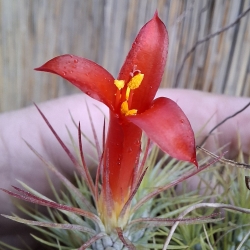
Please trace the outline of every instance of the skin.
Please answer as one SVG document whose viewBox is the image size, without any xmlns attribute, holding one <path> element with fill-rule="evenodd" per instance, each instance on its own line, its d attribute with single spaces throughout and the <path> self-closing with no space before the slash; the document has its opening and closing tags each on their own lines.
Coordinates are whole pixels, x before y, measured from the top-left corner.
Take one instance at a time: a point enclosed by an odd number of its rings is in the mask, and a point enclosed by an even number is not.
<svg viewBox="0 0 250 250">
<path fill-rule="evenodd" d="M 12 191 L 11 185 L 21 186 L 16 179 L 24 182 L 39 192 L 49 197 L 53 198 L 47 183 L 44 165 L 25 144 L 24 139 L 28 142 L 47 160 L 51 162 L 66 176 L 71 180 L 74 167 L 68 157 L 64 152 L 34 106 L 32 106 L 21 110 L 0 114 L 0 168 L 1 172 L 0 179 L 1 187 Z M 189 119 L 196 135 L 196 144 L 199 145 L 203 139 L 214 126 L 227 117 L 244 107 L 250 100 L 249 98 L 242 98 L 230 97 L 189 90 L 167 89 L 161 89 L 156 96 L 165 96 L 177 102 Z M 103 117 L 103 112 L 108 116 L 108 111 L 106 107 L 100 103 L 82 94 L 78 94 L 42 103 L 38 105 L 65 144 L 73 151 L 65 126 L 68 127 L 75 139 L 77 139 L 77 131 L 72 122 L 68 111 L 70 110 L 75 121 L 80 121 L 82 130 L 93 141 L 93 137 L 86 107 L 86 103 L 88 103 L 100 142 L 102 137 Z M 234 118 L 229 120 L 217 129 L 207 141 L 204 147 L 214 153 L 220 147 L 227 145 L 222 152 L 228 151 L 225 157 L 232 159 L 237 156 L 239 149 L 239 138 L 240 140 L 240 148 L 243 152 L 244 156 L 248 157 L 250 150 L 250 133 L 249 129 L 250 119 L 250 108 L 248 108 Z M 0 217 L 0 240 L 19 246 L 21 241 L 16 238 L 17 234 L 27 240 L 32 247 L 29 227 Z M 9 215 L 14 212 L 20 214 L 13 204 L 13 200 L 4 192 L 0 192 L 0 213 Z M 86 140 L 83 140 L 83 149 L 86 159 L 87 164 L 92 170 L 96 164 L 86 155 L 94 155 L 94 150 Z M 57 178 L 51 173 L 51 178 L 56 188 L 60 189 L 60 184 Z"/>
</svg>

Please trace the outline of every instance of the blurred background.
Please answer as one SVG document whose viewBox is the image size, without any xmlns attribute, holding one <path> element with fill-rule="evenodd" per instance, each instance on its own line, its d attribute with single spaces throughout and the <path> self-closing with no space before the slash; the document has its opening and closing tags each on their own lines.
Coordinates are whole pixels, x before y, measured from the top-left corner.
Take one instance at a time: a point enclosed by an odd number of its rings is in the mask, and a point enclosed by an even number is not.
<svg viewBox="0 0 250 250">
<path fill-rule="evenodd" d="M 78 90 L 59 77 L 54 75 L 33 71 L 33 68 L 38 67 L 51 58 L 63 54 L 73 54 L 91 59 L 101 65 L 116 77 L 123 62 L 138 31 L 153 15 L 157 8 L 160 17 L 168 28 L 170 41 L 169 54 L 162 87 L 187 88 L 239 96 L 250 96 L 250 0 L 93 0 L 0 0 L 0 112 L 5 112 L 50 99 L 78 92 Z M 227 26 L 231 27 L 222 32 L 217 32 Z M 216 32 L 220 33 L 213 36 L 208 36 Z"/>
</svg>

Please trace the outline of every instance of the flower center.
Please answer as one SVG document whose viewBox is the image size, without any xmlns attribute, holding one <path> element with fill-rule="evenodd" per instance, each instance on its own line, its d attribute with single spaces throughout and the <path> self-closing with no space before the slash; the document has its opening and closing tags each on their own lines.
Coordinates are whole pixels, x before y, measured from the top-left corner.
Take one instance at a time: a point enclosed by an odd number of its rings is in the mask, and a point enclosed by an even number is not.
<svg viewBox="0 0 250 250">
<path fill-rule="evenodd" d="M 133 96 L 133 93 L 135 89 L 139 88 L 144 77 L 144 74 L 141 74 L 140 71 L 136 71 L 140 73 L 137 74 L 132 76 L 132 77 L 126 86 L 125 100 L 121 102 L 121 97 L 122 99 L 121 90 L 123 90 L 125 86 L 125 81 L 123 80 L 114 80 L 114 84 L 115 84 L 117 88 L 116 99 L 116 104 L 120 104 L 121 103 L 120 110 L 122 114 L 126 116 L 131 115 L 135 115 L 137 114 L 137 110 L 135 109 L 131 109 L 131 105 Z"/>
</svg>

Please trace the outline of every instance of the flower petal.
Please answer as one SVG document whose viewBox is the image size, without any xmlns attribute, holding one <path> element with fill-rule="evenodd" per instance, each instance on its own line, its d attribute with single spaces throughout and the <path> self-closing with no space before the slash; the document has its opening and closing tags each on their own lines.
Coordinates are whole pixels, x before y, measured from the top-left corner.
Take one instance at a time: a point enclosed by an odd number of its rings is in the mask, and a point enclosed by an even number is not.
<svg viewBox="0 0 250 250">
<path fill-rule="evenodd" d="M 34 70 L 50 72 L 59 75 L 67 80 L 77 87 L 85 93 L 93 98 L 106 104 L 109 108 L 113 109 L 113 103 L 116 91 L 116 87 L 114 84 L 114 79 L 112 75 L 107 71 L 99 65 L 87 59 L 71 55 L 64 55 L 53 58 L 49 61 L 40 67 Z"/>
<path fill-rule="evenodd" d="M 141 146 L 141 139 L 142 131 L 135 125 L 127 121 L 122 120 L 116 115 L 110 112 L 110 118 L 109 127 L 104 153 L 104 157 L 103 172 L 109 174 L 109 180 L 103 179 L 104 190 L 105 190 L 105 186 L 109 185 L 112 195 L 113 200 L 120 204 L 124 204 L 127 200 L 128 196 L 131 191 L 131 188 L 135 172 L 135 168 L 138 163 Z"/>
<path fill-rule="evenodd" d="M 127 119 L 132 122 L 140 128 L 145 131 L 149 138 L 157 144 L 163 151 L 167 153 L 171 156 L 180 160 L 189 161 L 197 166 L 195 144 L 194 134 L 190 124 L 187 118 L 179 106 L 172 100 L 167 98 L 162 97 L 153 101 L 151 108 L 147 110 L 143 113 L 133 116 L 128 116 Z"/>
<path fill-rule="evenodd" d="M 166 62 L 168 47 L 168 36 L 166 28 L 162 21 L 159 18 L 156 12 L 154 16 L 150 21 L 144 25 L 137 36 L 127 57 L 124 64 L 121 69 L 118 79 L 122 79 L 127 83 L 131 77 L 130 74 L 135 69 L 140 70 L 143 75 L 144 73 L 144 78 L 139 88 L 135 89 L 132 104 L 130 108 L 137 109 L 139 114 L 150 107 L 152 101 L 158 89 L 161 82 Z"/>
</svg>

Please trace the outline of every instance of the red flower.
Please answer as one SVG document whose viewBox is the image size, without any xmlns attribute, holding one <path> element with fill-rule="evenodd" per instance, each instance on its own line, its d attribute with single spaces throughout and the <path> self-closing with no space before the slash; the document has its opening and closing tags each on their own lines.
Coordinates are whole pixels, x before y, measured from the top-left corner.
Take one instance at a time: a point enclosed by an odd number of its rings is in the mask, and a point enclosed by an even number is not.
<svg viewBox="0 0 250 250">
<path fill-rule="evenodd" d="M 193 131 L 187 118 L 183 112 L 176 103 L 169 99 L 163 97 L 153 100 L 161 82 L 166 62 L 168 46 L 168 37 L 166 28 L 156 13 L 152 19 L 141 29 L 133 44 L 131 49 L 122 67 L 117 80 L 114 79 L 112 75 L 103 68 L 90 60 L 71 55 L 65 55 L 57 57 L 49 61 L 35 70 L 45 71 L 57 74 L 61 76 L 69 81 L 88 95 L 108 106 L 110 110 L 110 120 L 108 133 L 104 151 L 103 164 L 103 173 L 102 181 L 103 183 L 102 194 L 105 201 L 109 195 L 114 202 L 117 217 L 131 192 L 131 187 L 135 178 L 135 167 L 137 163 L 141 148 L 141 139 L 142 131 L 164 151 L 170 155 L 180 160 L 188 161 L 197 165 L 195 149 L 195 143 Z"/>
</svg>

